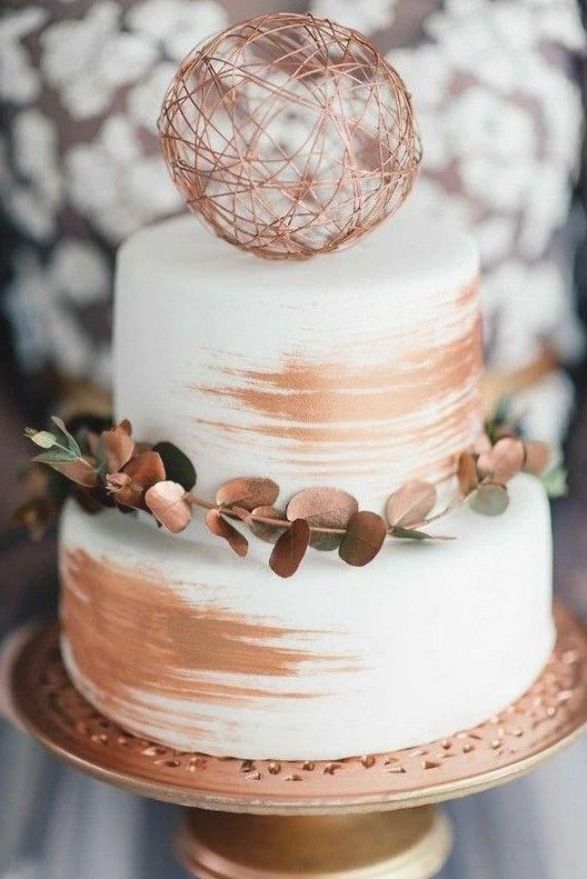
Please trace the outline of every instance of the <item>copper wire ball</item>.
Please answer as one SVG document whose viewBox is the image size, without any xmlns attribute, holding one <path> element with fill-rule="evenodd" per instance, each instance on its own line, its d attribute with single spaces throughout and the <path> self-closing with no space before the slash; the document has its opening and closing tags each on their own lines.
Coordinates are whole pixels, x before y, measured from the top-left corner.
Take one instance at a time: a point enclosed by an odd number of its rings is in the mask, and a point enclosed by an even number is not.
<svg viewBox="0 0 587 879">
<path fill-rule="evenodd" d="M 398 209 L 409 192 L 417 174 L 421 153 L 410 98 L 402 79 L 370 42 L 357 32 L 309 15 L 271 14 L 234 26 L 192 52 L 182 63 L 166 94 L 159 121 L 162 150 L 172 177 L 191 210 L 222 238 L 261 257 L 302 259 L 352 243 Z"/>
</svg>

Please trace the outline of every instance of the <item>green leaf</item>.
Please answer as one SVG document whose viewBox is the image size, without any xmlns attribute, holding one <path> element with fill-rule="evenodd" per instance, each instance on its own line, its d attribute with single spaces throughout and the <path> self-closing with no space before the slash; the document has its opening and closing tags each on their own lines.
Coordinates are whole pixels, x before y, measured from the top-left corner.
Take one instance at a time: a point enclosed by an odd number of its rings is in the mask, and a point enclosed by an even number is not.
<svg viewBox="0 0 587 879">
<path fill-rule="evenodd" d="M 159 454 L 164 464 L 166 479 L 169 481 L 175 482 L 182 486 L 186 491 L 190 491 L 196 484 L 197 476 L 195 468 L 189 458 L 171 442 L 161 441 L 153 447 L 153 451 Z"/>
<path fill-rule="evenodd" d="M 82 451 L 76 439 L 68 430 L 63 420 L 55 416 L 51 416 L 51 420 L 61 433 L 65 443 L 68 448 L 76 458 L 82 456 Z"/>
<path fill-rule="evenodd" d="M 33 428 L 25 428 L 25 435 L 36 445 L 45 449 L 51 449 L 57 441 L 55 435 L 48 431 L 43 430 L 39 431 Z"/>
<path fill-rule="evenodd" d="M 69 462 L 77 460 L 80 457 L 65 449 L 52 449 L 52 450 L 41 453 L 35 456 L 31 461 L 50 465 L 57 462 Z"/>
<path fill-rule="evenodd" d="M 567 476 L 567 472 L 565 466 L 560 462 L 538 478 L 544 487 L 549 497 L 553 499 L 564 496 L 568 493 Z"/>
</svg>

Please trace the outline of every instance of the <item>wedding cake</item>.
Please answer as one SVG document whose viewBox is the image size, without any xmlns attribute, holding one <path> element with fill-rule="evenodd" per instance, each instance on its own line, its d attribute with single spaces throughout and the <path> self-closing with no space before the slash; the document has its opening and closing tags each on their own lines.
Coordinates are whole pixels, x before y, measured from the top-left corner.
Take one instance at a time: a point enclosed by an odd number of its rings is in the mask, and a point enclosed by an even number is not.
<svg viewBox="0 0 587 879">
<path fill-rule="evenodd" d="M 532 476 L 520 475 L 510 484 L 511 503 L 504 517 L 487 518 L 465 507 L 429 528 L 457 539 L 423 545 L 397 541 L 386 546 L 368 569 L 343 566 L 335 555 L 311 550 L 293 579 L 280 581 L 266 565 L 267 544 L 253 538 L 248 559 L 229 555 L 197 518 L 181 536 L 157 532 L 151 523 L 109 511 L 92 518 L 73 503 L 64 514 L 61 537 L 63 655 L 74 684 L 95 706 L 133 733 L 183 749 L 244 758 L 327 759 L 394 749 L 431 740 L 480 722 L 521 694 L 539 673 L 552 648 L 550 520 L 544 489 Z M 116 288 L 115 391 L 117 414 L 131 419 L 136 436 L 148 441 L 172 440 L 197 463 L 199 493 L 212 495 L 225 480 L 250 473 L 269 473 L 287 498 L 310 485 L 335 486 L 356 496 L 362 508 L 381 510 L 393 488 L 414 477 L 441 483 L 447 501 L 456 493 L 454 474 L 459 453 L 473 443 L 482 426 L 479 392 L 481 356 L 477 254 L 469 237 L 426 220 L 415 204 L 353 248 L 294 264 L 261 261 L 212 237 L 187 216 L 137 232 L 120 250 Z"/>
<path fill-rule="evenodd" d="M 53 457 L 53 467 L 73 468 L 80 489 L 117 506 L 92 516 L 71 499 L 63 514 L 60 537 L 62 653 L 71 680 L 90 703 L 124 729 L 152 741 L 221 757 L 319 760 L 382 752 L 434 740 L 480 723 L 515 700 L 538 676 L 554 645 L 551 609 L 551 531 L 547 499 L 540 481 L 521 471 L 529 453 L 520 440 L 504 438 L 499 454 L 484 437 L 480 390 L 482 367 L 478 255 L 467 234 L 429 219 L 414 196 L 391 223 L 383 223 L 353 246 L 307 259 L 259 259 L 255 252 L 261 220 L 253 210 L 256 237 L 230 245 L 185 215 L 136 232 L 119 251 L 116 280 L 114 386 L 117 427 L 82 456 L 68 436 L 74 462 Z M 170 448 L 179 449 L 197 468 L 186 487 L 163 461 Z M 280 246 L 290 247 L 292 211 L 278 237 L 273 216 L 264 223 Z M 240 485 L 269 488 L 270 497 L 252 504 Z M 187 187 L 186 153 L 175 168 Z M 157 474 L 135 490 L 148 464 Z M 378 107 L 377 138 L 382 143 L 382 107 Z M 332 209 L 339 236 L 341 202 Z M 323 204 L 316 228 L 327 229 Z M 120 516 L 123 507 L 139 509 L 136 516 Z M 242 217 L 232 203 L 233 230 Z M 218 167 L 205 161 L 208 182 Z M 50 448 L 46 433 L 31 438 Z M 376 195 L 391 179 L 386 170 Z M 250 548 L 241 533 L 251 527 Z"/>
</svg>

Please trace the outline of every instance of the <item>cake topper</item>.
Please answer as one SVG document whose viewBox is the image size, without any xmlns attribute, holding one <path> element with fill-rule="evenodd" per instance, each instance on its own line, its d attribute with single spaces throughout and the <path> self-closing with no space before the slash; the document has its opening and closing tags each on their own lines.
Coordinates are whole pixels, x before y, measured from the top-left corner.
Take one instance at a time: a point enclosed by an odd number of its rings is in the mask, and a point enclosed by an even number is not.
<svg viewBox="0 0 587 879">
<path fill-rule="evenodd" d="M 365 37 L 333 22 L 307 15 L 285 13 L 265 15 L 230 28 L 192 52 L 182 63 L 165 96 L 158 125 L 163 153 L 172 178 L 192 211 L 220 237 L 259 256 L 274 259 L 303 259 L 352 243 L 398 209 L 410 191 L 422 156 L 409 94 L 400 76 Z"/>
</svg>

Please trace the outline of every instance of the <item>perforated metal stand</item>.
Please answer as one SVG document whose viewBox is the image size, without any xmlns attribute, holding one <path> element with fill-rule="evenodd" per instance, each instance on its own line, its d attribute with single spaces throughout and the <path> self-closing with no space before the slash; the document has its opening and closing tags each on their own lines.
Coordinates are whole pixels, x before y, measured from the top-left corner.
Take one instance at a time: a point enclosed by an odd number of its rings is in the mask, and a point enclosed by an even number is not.
<svg viewBox="0 0 587 879">
<path fill-rule="evenodd" d="M 128 734 L 92 708 L 74 689 L 61 662 L 56 626 L 30 633 L 12 644 L 9 670 L 4 662 L 4 692 L 14 720 L 64 760 L 99 779 L 140 794 L 189 807 L 177 845 L 178 855 L 188 871 L 202 879 L 243 879 L 326 876 L 365 879 L 384 876 L 396 879 L 428 879 L 436 874 L 450 853 L 452 835 L 447 819 L 435 808 L 439 802 L 484 790 L 522 775 L 574 739 L 587 724 L 587 632 L 569 612 L 558 606 L 555 615 L 559 637 L 549 661 L 532 688 L 517 701 L 476 728 L 459 732 L 448 738 L 405 750 L 332 761 L 257 761 L 215 758 L 202 754 L 179 752 Z"/>
</svg>

